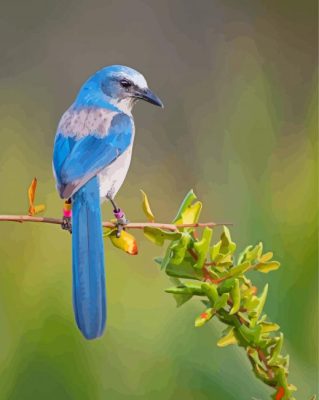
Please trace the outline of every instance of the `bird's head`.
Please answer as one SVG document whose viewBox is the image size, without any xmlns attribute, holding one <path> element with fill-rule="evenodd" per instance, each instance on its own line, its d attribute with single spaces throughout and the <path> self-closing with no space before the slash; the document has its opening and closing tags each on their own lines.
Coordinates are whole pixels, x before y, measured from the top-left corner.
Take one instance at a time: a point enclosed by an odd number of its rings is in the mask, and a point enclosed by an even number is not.
<svg viewBox="0 0 319 400">
<path fill-rule="evenodd" d="M 130 112 L 134 104 L 141 99 L 158 106 L 163 107 L 162 101 L 149 89 L 146 81 L 142 74 L 131 68 L 125 66 L 113 65 L 104 68 L 94 74 L 83 87 L 88 92 L 93 83 L 94 88 L 102 92 L 103 97 L 105 97 L 106 101 L 125 112 Z"/>
</svg>

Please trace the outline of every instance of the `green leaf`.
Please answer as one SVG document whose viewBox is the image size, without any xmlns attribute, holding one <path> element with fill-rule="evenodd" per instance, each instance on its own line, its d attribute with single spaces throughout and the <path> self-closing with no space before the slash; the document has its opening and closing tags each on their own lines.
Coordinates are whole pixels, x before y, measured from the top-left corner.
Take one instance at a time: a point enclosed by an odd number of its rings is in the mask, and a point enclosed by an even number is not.
<svg viewBox="0 0 319 400">
<path fill-rule="evenodd" d="M 236 277 L 242 274 L 248 270 L 251 266 L 251 263 L 248 261 L 243 262 L 243 263 L 236 266 L 230 269 L 229 273 L 226 275 L 229 277 Z"/>
<path fill-rule="evenodd" d="M 288 373 L 288 371 L 290 359 L 289 355 L 287 355 L 284 357 L 281 356 L 277 358 L 279 358 L 279 365 L 280 365 L 285 368 Z"/>
<path fill-rule="evenodd" d="M 254 268 L 257 270 L 264 273 L 268 273 L 268 272 L 276 270 L 280 267 L 280 263 L 276 261 L 268 261 L 270 262 L 260 263 Z"/>
<path fill-rule="evenodd" d="M 218 290 L 219 294 L 226 293 L 231 291 L 235 283 L 235 279 L 234 278 L 230 278 L 225 280 L 219 285 Z"/>
<path fill-rule="evenodd" d="M 193 201 L 197 199 L 197 198 L 192 189 L 187 193 L 187 194 L 184 199 L 178 211 L 178 212 L 173 221 L 173 223 L 175 223 L 179 220 L 181 219 L 183 213 L 193 202 Z"/>
<path fill-rule="evenodd" d="M 170 263 L 175 264 L 177 265 L 181 263 L 185 257 L 185 254 L 191 240 L 191 237 L 189 233 L 183 233 L 179 240 L 173 241 L 170 247 Z"/>
<path fill-rule="evenodd" d="M 194 243 L 194 247 L 198 255 L 198 258 L 196 263 L 193 268 L 199 269 L 203 268 L 207 255 L 207 254 L 210 244 L 213 232 L 209 227 L 205 227 L 203 231 L 202 238 L 201 240 Z"/>
<path fill-rule="evenodd" d="M 215 314 L 215 310 L 213 308 L 209 308 L 204 311 L 204 312 L 200 314 L 200 316 L 196 318 L 195 323 L 195 327 L 200 327 L 207 323 L 214 315 Z"/>
<path fill-rule="evenodd" d="M 263 314 L 259 320 L 258 323 L 259 324 L 263 323 L 261 322 L 266 322 L 267 316 L 266 314 Z"/>
<path fill-rule="evenodd" d="M 173 277 L 169 277 L 170 282 L 174 284 L 175 286 L 179 286 L 184 284 L 183 283 L 179 278 Z"/>
<path fill-rule="evenodd" d="M 157 245 L 162 246 L 163 245 L 165 240 L 177 240 L 181 238 L 182 234 L 183 233 L 177 232 L 170 232 L 154 227 L 146 227 L 143 229 L 145 237 L 153 243 Z"/>
<path fill-rule="evenodd" d="M 257 308 L 259 304 L 259 300 L 256 296 L 252 295 L 252 296 L 245 299 L 243 306 L 251 313 L 253 311 L 255 314 L 255 309 Z"/>
<path fill-rule="evenodd" d="M 221 253 L 226 255 L 227 254 L 233 253 L 236 249 L 236 245 L 231 239 L 230 232 L 228 228 L 229 227 L 224 226 L 223 229 L 224 230 L 222 234 L 221 235 L 221 245 L 219 251 Z"/>
<path fill-rule="evenodd" d="M 186 255 L 186 251 L 191 240 L 191 238 L 190 234 L 186 232 L 187 233 L 180 233 L 181 235 L 180 239 L 174 241 L 169 245 L 167 249 L 161 265 L 161 269 L 165 269 L 169 263 L 174 264 L 179 264 L 182 262 Z"/>
<path fill-rule="evenodd" d="M 104 227 L 103 230 L 103 238 L 105 238 L 109 236 L 118 229 L 116 227 L 114 228 Z"/>
<path fill-rule="evenodd" d="M 256 260 L 258 260 L 262 253 L 263 247 L 262 241 L 261 243 L 260 241 L 257 245 L 250 250 L 246 251 L 246 255 L 245 260 L 249 261 L 252 263 Z"/>
<path fill-rule="evenodd" d="M 217 289 L 217 285 L 213 284 L 204 283 L 203 285 L 202 283 L 202 289 L 211 302 L 211 303 L 214 308 L 214 309 L 218 310 L 226 306 L 227 302 L 229 298 L 229 293 L 223 293 L 220 297 Z"/>
<path fill-rule="evenodd" d="M 202 289 L 212 303 L 213 305 L 219 299 L 219 295 L 217 289 L 217 285 L 213 284 L 203 283 L 202 285 Z"/>
<path fill-rule="evenodd" d="M 179 278 L 193 279 L 198 280 L 202 280 L 203 276 L 203 274 L 201 270 L 195 270 L 193 266 L 194 262 L 193 258 L 188 254 L 186 254 L 183 260 L 179 265 L 173 264 L 169 262 L 166 267 L 166 271 L 167 275 Z"/>
<path fill-rule="evenodd" d="M 188 294 L 201 296 L 205 295 L 205 294 L 202 289 L 200 284 L 190 283 L 186 283 L 184 284 L 179 286 L 166 289 L 165 288 L 165 292 L 179 295 L 180 294 Z"/>
<path fill-rule="evenodd" d="M 278 338 L 276 338 L 276 343 L 272 349 L 271 352 L 271 357 L 268 363 L 271 366 L 275 366 L 277 362 L 277 360 L 280 354 L 282 348 L 283 342 L 283 335 L 284 334 L 280 333 Z"/>
<path fill-rule="evenodd" d="M 234 252 L 236 248 L 236 244 L 235 243 L 231 241 L 231 238 L 229 230 L 226 226 L 224 226 L 224 230 L 222 234 L 221 235 L 221 240 L 216 244 L 211 247 L 210 252 L 210 256 L 211 260 L 217 264 L 221 264 L 227 267 L 231 266 L 233 262 L 232 261 L 232 255 Z"/>
<path fill-rule="evenodd" d="M 233 301 L 233 305 L 229 313 L 231 315 L 235 314 L 239 309 L 240 307 L 241 298 L 240 291 L 239 280 L 237 279 L 235 279 L 233 288 L 232 288 L 231 292 L 231 296 Z"/>
<path fill-rule="evenodd" d="M 252 345 L 254 345 L 258 344 L 260 338 L 261 332 L 261 326 L 256 326 L 252 328 L 250 328 L 245 325 L 241 325 L 239 328 L 239 331 L 241 335 L 244 339 L 247 342 Z"/>
<path fill-rule="evenodd" d="M 220 240 L 219 242 L 212 246 L 210 250 L 210 256 L 212 261 L 215 261 L 217 257 L 220 253 L 219 252 L 221 245 L 222 242 Z M 221 256 L 223 256 L 222 254 Z"/>
<path fill-rule="evenodd" d="M 220 258 L 218 257 L 221 255 L 218 255 L 218 256 L 216 259 L 217 268 L 220 267 L 224 268 L 224 270 L 226 273 L 228 269 L 233 266 L 232 256 L 230 255 L 224 256 Z"/>
<path fill-rule="evenodd" d="M 259 356 L 257 350 L 249 346 L 247 348 L 247 353 L 250 358 L 254 361 L 254 363 L 258 365 L 263 369 L 265 368 L 263 364 L 259 358 Z"/>
<path fill-rule="evenodd" d="M 254 246 L 250 245 L 246 247 L 239 255 L 237 263 L 240 264 L 244 262 L 246 258 L 246 255 L 250 250 Z"/>
<path fill-rule="evenodd" d="M 280 366 L 275 368 L 275 378 L 277 382 L 278 387 L 282 387 L 284 390 L 284 396 L 281 400 L 287 400 L 289 399 L 294 400 L 291 396 L 297 389 L 294 385 L 290 384 L 288 384 L 287 379 L 287 374 L 285 368 L 284 368 Z"/>
<path fill-rule="evenodd" d="M 224 225 L 223 228 L 223 232 L 221 236 L 222 241 L 224 240 L 228 243 L 226 244 L 232 243 L 230 232 L 228 227 Z"/>
<path fill-rule="evenodd" d="M 150 206 L 148 198 L 144 191 L 140 189 L 140 190 L 142 194 L 142 208 L 148 220 L 148 221 L 153 222 L 155 221 L 155 218 L 151 209 Z"/>
<path fill-rule="evenodd" d="M 229 298 L 229 293 L 223 293 L 215 303 L 214 306 L 215 309 L 218 310 L 225 307 Z"/>
<path fill-rule="evenodd" d="M 214 308 L 214 309 L 218 310 L 222 308 L 226 305 L 229 298 L 229 293 L 223 293 L 220 297 L 217 289 L 217 285 L 213 284 L 204 283 L 203 285 L 202 283 L 202 289 L 211 302 L 211 303 Z"/>
<path fill-rule="evenodd" d="M 242 319 L 247 323 L 249 324 L 250 322 L 250 320 L 246 313 L 238 311 L 238 316 Z"/>
<path fill-rule="evenodd" d="M 268 375 L 263 368 L 262 368 L 257 364 L 255 364 L 254 367 L 254 372 L 255 372 L 257 377 L 267 384 L 269 385 L 271 382 L 271 381 Z M 292 398 L 291 400 L 293 400 Z"/>
<path fill-rule="evenodd" d="M 220 273 L 214 268 L 213 270 L 211 266 L 206 266 L 206 272 L 208 273 L 209 277 L 210 277 L 214 280 L 215 279 L 219 279 L 220 277 Z M 199 271 L 201 271 L 200 269 Z"/>
<path fill-rule="evenodd" d="M 256 318 L 257 320 L 260 316 L 263 310 L 267 296 L 268 292 L 268 284 L 266 284 L 260 297 L 259 298 L 259 303 L 255 310 L 256 312 Z"/>
<path fill-rule="evenodd" d="M 148 227 L 144 227 L 143 231 L 146 238 L 154 244 L 161 246 L 163 245 L 165 240 L 161 234 L 160 230 L 157 228 Z"/>
<path fill-rule="evenodd" d="M 263 244 L 262 242 L 258 242 L 260 243 L 256 246 L 257 248 L 257 257 L 255 258 L 260 259 L 261 255 L 262 257 L 263 248 Z"/>
<path fill-rule="evenodd" d="M 176 306 L 179 307 L 181 306 L 191 299 L 194 296 L 191 294 L 188 293 L 184 294 L 173 294 L 173 296 L 176 302 Z M 175 285 L 178 286 L 183 286 L 183 284 L 180 280 L 180 279 L 174 277 L 170 277 L 170 281 Z"/>
<path fill-rule="evenodd" d="M 171 248 L 174 242 L 170 243 L 166 250 L 164 257 L 162 258 L 161 269 L 166 269 L 166 268 L 170 262 L 171 256 Z"/>
<path fill-rule="evenodd" d="M 176 302 L 176 306 L 179 307 L 181 306 L 191 299 L 194 296 L 191 294 L 187 294 L 187 293 L 185 294 L 173 294 L 173 296 Z"/>
<path fill-rule="evenodd" d="M 234 331 L 234 327 L 231 327 L 226 330 L 227 333 L 218 340 L 217 345 L 219 347 L 225 347 L 229 345 L 236 344 L 238 343 Z"/>
</svg>

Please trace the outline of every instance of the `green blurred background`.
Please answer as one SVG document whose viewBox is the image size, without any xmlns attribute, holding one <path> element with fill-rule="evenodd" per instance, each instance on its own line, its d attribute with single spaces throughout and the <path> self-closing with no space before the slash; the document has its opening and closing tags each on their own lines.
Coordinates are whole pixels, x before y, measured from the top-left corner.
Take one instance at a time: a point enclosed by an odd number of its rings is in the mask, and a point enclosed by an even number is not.
<svg viewBox="0 0 319 400">
<path fill-rule="evenodd" d="M 54 1 L 30 0 L 26 1 L 1 1 L 0 128 L 0 175 L 1 183 L 0 214 L 27 213 L 27 187 L 35 175 L 39 181 L 37 201 L 46 203 L 46 216 L 60 216 L 62 204 L 57 195 L 51 168 L 51 157 L 54 134 L 60 116 L 73 100 L 82 82 L 101 66 L 117 63 L 129 65 L 144 73 L 150 85 L 166 104 L 163 111 L 143 103 L 135 108 L 137 131 L 133 159 L 128 176 L 117 198 L 132 222 L 143 220 L 139 187 L 148 192 L 157 220 L 170 222 L 186 192 L 192 187 L 205 204 L 201 220 L 228 221 L 234 222 L 233 237 L 240 247 L 262 240 L 267 250 L 273 250 L 283 266 L 278 272 L 252 277 L 260 287 L 268 281 L 271 287 L 265 312 L 280 325 L 286 336 L 285 349 L 291 356 L 291 381 L 298 386 L 297 399 L 308 399 L 317 391 L 317 261 L 317 96 L 316 1 L 205 0 L 199 1 Z M 172 298 L 163 291 L 170 284 L 151 259 L 162 251 L 150 244 L 138 232 L 139 256 L 131 257 L 106 244 L 107 284 L 109 313 L 107 330 L 102 339 L 89 343 L 82 338 L 74 323 L 71 301 L 71 279 L 70 236 L 54 225 L 0 223 L 0 400 L 196 399 L 219 399 L 223 400 L 268 399 L 271 392 L 254 378 L 244 353 L 234 347 L 220 349 L 215 345 L 223 327 L 214 322 L 201 329 L 193 329 L 194 319 L 202 309 L 196 301 L 177 309 Z M 106 204 L 103 216 L 110 218 L 112 209 Z"/>
</svg>

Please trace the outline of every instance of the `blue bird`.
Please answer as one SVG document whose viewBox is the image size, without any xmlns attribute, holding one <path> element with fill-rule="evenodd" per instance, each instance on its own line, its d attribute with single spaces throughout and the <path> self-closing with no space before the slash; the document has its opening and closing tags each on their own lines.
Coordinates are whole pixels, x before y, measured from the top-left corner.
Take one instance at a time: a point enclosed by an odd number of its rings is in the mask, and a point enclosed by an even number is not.
<svg viewBox="0 0 319 400">
<path fill-rule="evenodd" d="M 130 164 L 135 131 L 133 118 L 131 112 L 133 106 L 140 98 L 163 108 L 161 100 L 148 88 L 145 78 L 136 70 L 123 66 L 115 65 L 103 68 L 90 77 L 81 88 L 73 104 L 63 115 L 58 126 L 54 143 L 53 160 L 53 168 L 60 197 L 66 200 L 65 205 L 72 204 L 72 215 L 69 206 L 65 209 L 62 227 L 72 232 L 73 305 L 77 325 L 86 339 L 94 339 L 102 335 L 106 321 L 106 299 L 104 255 L 100 203 L 109 198 L 114 208 L 114 214 L 118 220 L 119 226 L 126 221 L 125 214 L 115 206 L 114 198 L 125 178 Z"/>
</svg>

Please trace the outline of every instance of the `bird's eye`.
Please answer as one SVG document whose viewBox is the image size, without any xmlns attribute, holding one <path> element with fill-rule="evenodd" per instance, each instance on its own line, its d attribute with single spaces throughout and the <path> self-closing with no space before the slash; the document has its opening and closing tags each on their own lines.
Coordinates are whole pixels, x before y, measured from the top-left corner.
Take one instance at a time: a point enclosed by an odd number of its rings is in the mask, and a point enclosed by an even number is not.
<svg viewBox="0 0 319 400">
<path fill-rule="evenodd" d="M 125 79 L 122 79 L 120 82 L 121 86 L 125 88 L 128 88 L 132 86 L 132 83 L 129 81 Z"/>
</svg>

